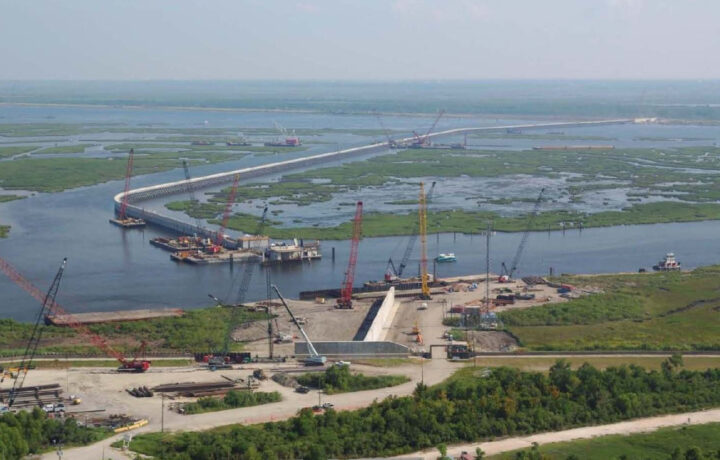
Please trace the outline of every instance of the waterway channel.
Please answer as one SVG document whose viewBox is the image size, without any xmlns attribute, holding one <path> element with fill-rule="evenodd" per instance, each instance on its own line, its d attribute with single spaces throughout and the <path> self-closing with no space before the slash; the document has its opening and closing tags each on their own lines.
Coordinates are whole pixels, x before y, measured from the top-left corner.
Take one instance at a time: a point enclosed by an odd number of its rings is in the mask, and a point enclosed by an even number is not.
<svg viewBox="0 0 720 460">
<path fill-rule="evenodd" d="M 52 194 L 36 194 L 26 199 L 0 204 L 0 222 L 12 226 L 10 238 L 0 239 L 0 256 L 8 260 L 41 289 L 46 289 L 63 257 L 68 257 L 68 265 L 57 301 L 72 312 L 103 311 L 118 309 L 168 307 L 197 308 L 209 305 L 208 292 L 231 301 L 238 293 L 230 291 L 232 281 L 240 276 L 241 267 L 224 265 L 197 267 L 171 263 L 168 253 L 149 245 L 149 239 L 167 234 L 151 227 L 141 231 L 124 231 L 107 223 L 112 211 L 112 196 L 122 189 L 121 180 Z M 649 268 L 667 252 L 674 251 L 684 266 L 689 268 L 720 262 L 716 241 L 720 222 L 691 223 L 617 227 L 531 234 L 518 275 L 545 274 L 551 266 L 558 273 L 596 273 L 637 270 L 640 266 Z M 41 121 L 43 116 L 53 116 L 52 122 L 116 121 L 130 123 L 166 122 L 179 126 L 193 126 L 206 120 L 215 125 L 266 126 L 276 119 L 286 126 L 376 128 L 378 122 L 372 117 L 334 117 L 329 115 L 127 110 L 121 109 L 21 108 L 0 107 L 2 122 Z M 322 241 L 324 260 L 309 263 L 270 268 L 270 277 L 288 297 L 296 297 L 299 291 L 340 286 L 347 262 L 349 247 L 348 241 Z M 441 252 L 455 252 L 458 262 L 438 265 L 439 277 L 485 272 L 485 237 L 481 235 L 442 234 L 428 236 L 429 258 Z M 408 237 L 365 238 L 361 243 L 356 274 L 357 283 L 382 278 L 388 257 L 401 258 Z M 668 138 L 712 137 L 714 141 L 698 141 L 687 145 L 710 145 L 718 140 L 718 129 L 699 130 L 693 127 L 653 127 L 617 126 L 587 129 L 581 133 L 628 139 L 653 135 Z M 0 276 L 0 316 L 29 321 L 35 316 L 40 305 L 6 278 Z M 491 270 L 498 271 L 502 260 L 511 260 L 522 235 L 517 234 L 494 234 L 491 241 Z M 199 167 L 195 174 L 200 175 L 271 161 L 277 161 L 277 157 L 250 157 L 238 161 Z M 133 187 L 162 183 L 182 178 L 182 170 L 176 170 L 133 178 Z M 265 298 L 266 289 L 264 277 L 257 268 L 247 299 Z M 430 123 L 425 119 L 394 117 L 385 123 L 392 128 L 403 129 Z M 450 120 L 443 123 L 442 128 L 467 126 L 473 123 L 507 123 L 507 120 Z M 325 138 L 347 145 L 369 143 L 371 136 L 343 136 Z M 333 146 L 318 144 L 301 155 L 331 150 Z M 518 140 L 509 148 L 525 148 L 526 144 L 538 145 L 540 141 Z M 507 139 L 482 139 L 485 144 L 509 145 Z M 407 270 L 417 272 L 417 249 Z M 336 211 L 331 209 L 328 219 L 334 221 Z M 330 257 L 333 246 L 337 257 Z"/>
</svg>

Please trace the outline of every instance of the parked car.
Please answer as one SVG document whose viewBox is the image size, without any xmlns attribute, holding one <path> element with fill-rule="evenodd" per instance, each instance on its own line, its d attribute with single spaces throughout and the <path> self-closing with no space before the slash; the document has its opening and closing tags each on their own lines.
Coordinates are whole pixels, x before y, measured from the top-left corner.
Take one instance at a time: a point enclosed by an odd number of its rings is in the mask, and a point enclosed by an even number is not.
<svg viewBox="0 0 720 460">
<path fill-rule="evenodd" d="M 54 412 L 65 412 L 65 407 L 64 403 L 59 403 L 54 406 Z"/>
<path fill-rule="evenodd" d="M 329 409 L 334 408 L 334 404 L 333 404 L 329 402 L 324 402 L 321 407 L 326 410 Z"/>
<path fill-rule="evenodd" d="M 45 404 L 44 406 L 43 404 L 42 410 L 48 413 L 54 412 L 55 407 L 54 404 Z"/>
<path fill-rule="evenodd" d="M 305 386 L 299 386 L 295 388 L 295 390 L 296 392 L 304 394 L 309 392 L 311 390 L 307 387 Z"/>
<path fill-rule="evenodd" d="M 341 367 L 350 367 L 351 363 L 352 362 L 346 361 L 337 361 L 335 364 L 336 366 Z"/>
</svg>

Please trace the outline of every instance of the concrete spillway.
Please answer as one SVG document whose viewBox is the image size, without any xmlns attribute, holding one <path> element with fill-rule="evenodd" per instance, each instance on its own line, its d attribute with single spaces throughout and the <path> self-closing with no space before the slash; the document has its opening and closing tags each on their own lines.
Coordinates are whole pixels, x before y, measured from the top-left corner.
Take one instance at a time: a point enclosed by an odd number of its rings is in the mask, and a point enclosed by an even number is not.
<svg viewBox="0 0 720 460">
<path fill-rule="evenodd" d="M 241 180 L 254 178 L 342 159 L 374 153 L 389 149 L 389 142 L 382 142 L 289 160 L 246 168 L 168 183 L 134 189 L 128 192 L 128 206 L 126 212 L 129 217 L 142 218 L 147 222 L 181 234 L 196 234 L 211 237 L 215 231 L 163 215 L 155 211 L 143 209 L 140 205 L 143 200 L 187 192 L 190 188 L 194 190 L 231 182 L 237 174 Z M 575 122 L 560 122 L 552 123 L 460 128 L 431 133 L 428 138 L 437 138 L 446 136 L 481 132 L 557 128 L 566 128 L 633 123 L 635 119 L 614 119 L 610 120 Z M 120 208 L 124 193 L 122 192 L 114 196 L 114 204 L 116 212 Z M 414 138 L 396 139 L 398 143 L 412 142 Z"/>
</svg>

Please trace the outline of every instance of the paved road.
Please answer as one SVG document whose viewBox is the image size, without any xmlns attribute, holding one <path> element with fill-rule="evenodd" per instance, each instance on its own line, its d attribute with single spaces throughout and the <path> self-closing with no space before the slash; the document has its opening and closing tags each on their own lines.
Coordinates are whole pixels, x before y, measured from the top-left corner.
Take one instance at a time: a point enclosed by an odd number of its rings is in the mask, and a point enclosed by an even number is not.
<svg viewBox="0 0 720 460">
<path fill-rule="evenodd" d="M 544 433 L 521 437 L 509 438 L 497 441 L 450 446 L 448 450 L 448 456 L 458 456 L 464 451 L 474 455 L 475 448 L 479 447 L 488 455 L 492 455 L 519 449 L 530 448 L 533 442 L 542 444 L 590 438 L 614 434 L 629 434 L 655 431 L 659 428 L 692 424 L 701 424 L 720 421 L 720 408 L 711 410 L 669 415 L 639 419 L 605 425 L 579 428 L 556 432 Z M 406 455 L 394 458 L 408 460 L 412 459 L 435 460 L 438 456 L 438 451 L 434 449 Z"/>
</svg>

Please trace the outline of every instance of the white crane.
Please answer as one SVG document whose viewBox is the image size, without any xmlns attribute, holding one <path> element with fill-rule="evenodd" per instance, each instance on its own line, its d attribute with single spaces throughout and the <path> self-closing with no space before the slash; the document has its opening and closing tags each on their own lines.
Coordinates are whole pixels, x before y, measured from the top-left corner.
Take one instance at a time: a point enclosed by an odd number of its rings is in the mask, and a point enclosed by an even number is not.
<svg viewBox="0 0 720 460">
<path fill-rule="evenodd" d="M 293 323 L 297 326 L 306 342 L 310 356 L 305 361 L 305 365 L 319 365 L 321 366 L 325 364 L 327 360 L 325 356 L 320 355 L 315 348 L 307 335 L 290 309 L 287 303 L 280 292 L 276 285 L 272 285 L 272 287 L 287 310 L 291 318 Z"/>
</svg>

